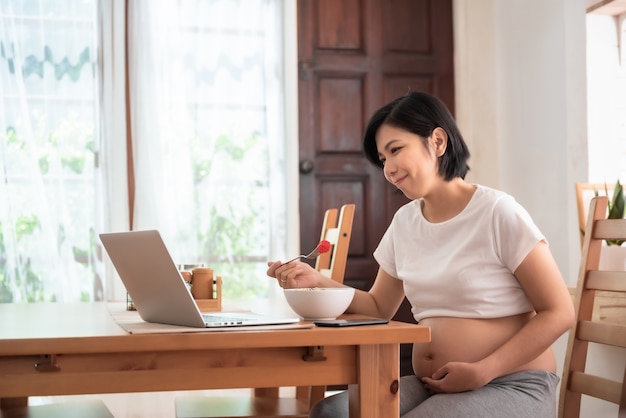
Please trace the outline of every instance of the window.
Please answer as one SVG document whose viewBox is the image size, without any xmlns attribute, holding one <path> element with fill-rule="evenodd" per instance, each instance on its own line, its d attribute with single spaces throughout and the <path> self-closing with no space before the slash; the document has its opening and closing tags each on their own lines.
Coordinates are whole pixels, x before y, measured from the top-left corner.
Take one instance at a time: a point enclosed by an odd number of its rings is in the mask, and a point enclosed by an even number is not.
<svg viewBox="0 0 626 418">
<path fill-rule="evenodd" d="M 159 229 L 177 263 L 205 263 L 223 278 L 224 298 L 240 300 L 267 296 L 272 281 L 264 279 L 267 259 L 284 255 L 271 253 L 285 240 L 283 106 L 282 101 L 281 2 L 265 0 L 239 2 L 227 0 L 164 1 L 158 2 L 137 0 L 128 3 L 128 74 L 124 74 L 123 36 L 97 36 L 101 33 L 115 34 L 113 27 L 123 21 L 123 2 L 64 0 L 56 2 L 0 2 L 2 61 L 2 82 L 0 116 L 3 183 L 0 187 L 0 217 L 0 296 L 4 302 L 47 300 L 97 300 L 123 296 L 113 290 L 115 275 L 103 271 L 107 264 L 97 239 L 98 232 L 134 229 Z M 123 142 L 111 126 L 128 123 L 131 142 Z M 119 81 L 128 78 L 128 95 L 122 95 Z M 126 158 L 132 158 L 132 171 L 126 172 Z M 22 3 L 35 3 L 32 10 Z M 112 218 L 113 212 L 127 214 Z"/>
<path fill-rule="evenodd" d="M 97 55 L 93 42 L 95 31 L 93 1 L 59 1 L 42 2 L 0 1 L 0 302 L 75 300 L 89 300 L 102 297 L 102 284 L 95 275 L 94 264 L 95 185 L 94 176 L 95 139 L 94 134 L 95 94 L 95 59 Z"/>
</svg>

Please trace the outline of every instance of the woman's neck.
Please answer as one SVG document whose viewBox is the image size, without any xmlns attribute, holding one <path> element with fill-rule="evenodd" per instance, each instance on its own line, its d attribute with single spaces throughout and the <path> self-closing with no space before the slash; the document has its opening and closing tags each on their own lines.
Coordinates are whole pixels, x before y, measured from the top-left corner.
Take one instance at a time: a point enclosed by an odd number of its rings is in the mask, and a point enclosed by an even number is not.
<svg viewBox="0 0 626 418">
<path fill-rule="evenodd" d="M 448 182 L 442 181 L 438 188 L 423 199 L 421 208 L 423 216 L 430 222 L 437 223 L 446 221 L 458 215 L 467 205 L 471 199 L 476 189 L 475 185 L 466 182 L 460 178 L 456 178 Z"/>
</svg>

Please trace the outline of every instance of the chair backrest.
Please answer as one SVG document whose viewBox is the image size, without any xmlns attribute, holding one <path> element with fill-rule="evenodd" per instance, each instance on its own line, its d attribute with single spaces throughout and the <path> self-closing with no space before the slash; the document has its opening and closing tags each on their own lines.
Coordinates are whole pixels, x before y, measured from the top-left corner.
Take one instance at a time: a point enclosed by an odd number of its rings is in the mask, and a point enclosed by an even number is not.
<svg viewBox="0 0 626 418">
<path fill-rule="evenodd" d="M 355 204 L 345 204 L 340 209 L 334 208 L 326 210 L 321 232 L 320 240 L 328 240 L 331 244 L 331 249 L 329 252 L 319 255 L 316 261 L 315 268 L 326 276 L 331 278 L 336 281 L 343 283 L 346 267 L 355 209 Z"/>
<path fill-rule="evenodd" d="M 600 196 L 607 196 L 611 199 L 615 186 L 614 184 L 606 184 L 581 182 L 575 184 L 577 206 L 578 220 L 580 235 L 581 247 L 584 240 L 585 231 L 588 215 L 587 210 L 588 210 L 591 199 L 597 195 Z"/>
<path fill-rule="evenodd" d="M 615 323 L 606 322 L 593 313 L 596 300 L 596 292 L 609 293 L 626 298 L 626 268 L 619 271 L 600 270 L 600 254 L 605 239 L 615 239 L 626 238 L 626 219 L 606 219 L 608 199 L 605 195 L 591 198 L 585 233 L 575 300 L 576 322 L 569 335 L 564 367 L 559 405 L 559 417 L 566 418 L 579 417 L 582 394 L 619 404 L 619 417 L 626 417 L 626 386 L 624 382 L 626 371 L 620 372 L 621 382 L 609 379 L 586 371 L 589 343 L 626 348 L 626 320 Z"/>
</svg>

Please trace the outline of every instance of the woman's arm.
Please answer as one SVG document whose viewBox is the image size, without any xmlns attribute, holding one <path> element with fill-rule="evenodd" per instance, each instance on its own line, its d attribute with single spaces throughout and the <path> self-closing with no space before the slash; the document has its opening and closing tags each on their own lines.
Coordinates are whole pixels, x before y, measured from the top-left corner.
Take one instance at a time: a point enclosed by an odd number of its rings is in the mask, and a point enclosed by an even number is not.
<svg viewBox="0 0 626 418">
<path fill-rule="evenodd" d="M 382 318 L 390 319 L 396 312 L 404 298 L 404 291 L 401 281 L 388 274 L 380 268 L 375 281 L 369 292 L 356 289 L 354 297 L 346 312 Z M 268 262 L 267 276 L 276 278 L 283 288 L 333 287 L 343 287 L 346 286 L 322 275 L 307 263 L 296 261 L 284 265 L 278 262 Z"/>
<path fill-rule="evenodd" d="M 492 369 L 494 374 L 500 375 L 508 370 L 532 360 L 548 348 L 563 334 L 570 329 L 574 322 L 575 316 L 573 303 L 567 287 L 546 242 L 541 241 L 527 256 L 515 272 L 515 276 L 520 283 L 537 314 L 512 338 L 495 352 L 484 360 L 488 368 Z"/>
<path fill-rule="evenodd" d="M 379 268 L 376 278 L 372 287 L 368 292 L 357 290 L 352 302 L 346 311 L 349 313 L 357 313 L 375 317 L 391 319 L 400 306 L 405 296 L 402 281 L 390 275 L 383 270 Z"/>
</svg>

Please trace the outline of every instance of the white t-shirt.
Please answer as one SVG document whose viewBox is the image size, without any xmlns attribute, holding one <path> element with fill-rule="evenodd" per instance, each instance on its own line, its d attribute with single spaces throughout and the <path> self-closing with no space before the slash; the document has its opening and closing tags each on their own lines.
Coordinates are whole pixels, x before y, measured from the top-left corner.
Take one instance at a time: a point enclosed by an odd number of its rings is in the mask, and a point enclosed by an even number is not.
<svg viewBox="0 0 626 418">
<path fill-rule="evenodd" d="M 421 209 L 422 199 L 415 200 L 405 205 L 398 210 L 374 253 L 374 257 L 385 272 L 403 281 L 405 294 L 412 306 L 412 312 L 416 320 L 432 317 L 490 318 L 504 317 L 532 311 L 532 307 L 526 295 L 513 273 L 538 242 L 545 239 L 525 209 L 506 193 L 478 185 L 468 205 L 455 218 L 439 223 L 431 223 L 424 218 Z"/>
</svg>

